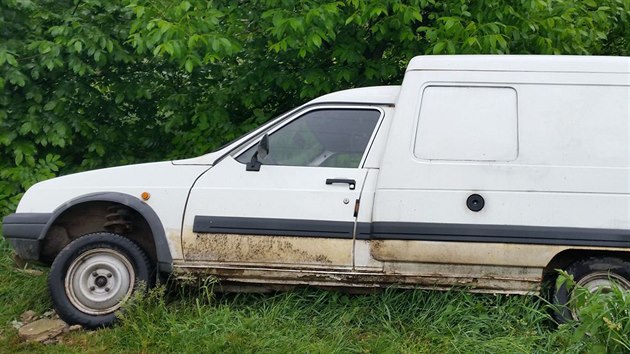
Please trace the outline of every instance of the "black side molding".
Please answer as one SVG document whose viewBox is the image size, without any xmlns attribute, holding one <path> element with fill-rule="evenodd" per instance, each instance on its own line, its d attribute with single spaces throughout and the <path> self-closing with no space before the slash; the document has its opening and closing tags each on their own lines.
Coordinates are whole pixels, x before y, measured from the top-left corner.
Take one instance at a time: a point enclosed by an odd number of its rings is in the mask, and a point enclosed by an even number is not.
<svg viewBox="0 0 630 354">
<path fill-rule="evenodd" d="M 356 226 L 356 240 L 394 240 L 499 243 L 605 247 L 630 248 L 630 229 L 608 229 L 502 225 L 392 222 L 391 222 L 358 222 Z M 194 218 L 193 232 L 203 234 L 233 234 L 265 236 L 294 236 L 353 239 L 354 222 L 259 218 L 197 216 Z"/>
<path fill-rule="evenodd" d="M 468 242 L 503 243 L 586 246 L 605 247 L 630 247 L 630 229 L 608 229 L 536 226 L 502 225 L 458 224 L 388 222 L 376 222 L 371 225 L 370 239 L 385 240 L 412 240 L 435 241 Z"/>
<path fill-rule="evenodd" d="M 195 216 L 193 227 L 193 232 L 198 233 L 215 233 L 272 236 L 295 236 L 351 239 L 353 238 L 353 232 L 354 222 L 311 220 L 291 219 L 255 218 L 231 217 Z"/>
</svg>

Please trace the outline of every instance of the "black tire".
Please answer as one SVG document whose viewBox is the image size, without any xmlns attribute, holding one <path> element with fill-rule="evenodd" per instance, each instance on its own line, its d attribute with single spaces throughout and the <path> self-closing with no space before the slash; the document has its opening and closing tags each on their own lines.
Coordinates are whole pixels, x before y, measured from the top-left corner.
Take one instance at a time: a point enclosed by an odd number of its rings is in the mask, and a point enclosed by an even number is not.
<svg viewBox="0 0 630 354">
<path fill-rule="evenodd" d="M 565 270 L 568 274 L 572 275 L 575 282 L 581 286 L 597 288 L 597 281 L 602 282 L 608 282 L 612 280 L 626 290 L 630 290 L 630 262 L 619 258 L 611 257 L 592 257 L 579 260 L 569 265 Z M 579 319 L 575 313 L 571 308 L 571 303 L 572 291 L 563 284 L 560 288 L 553 283 L 552 298 L 552 302 L 555 306 L 555 310 L 553 314 L 555 320 L 560 324 Z"/>
<path fill-rule="evenodd" d="M 82 236 L 71 242 L 58 254 L 53 262 L 48 280 L 49 289 L 54 307 L 60 318 L 70 324 L 79 324 L 90 329 L 114 325 L 116 321 L 116 312 L 124 301 L 143 284 L 147 289 L 153 285 L 154 272 L 153 267 L 145 252 L 134 242 L 117 234 L 101 232 Z"/>
</svg>

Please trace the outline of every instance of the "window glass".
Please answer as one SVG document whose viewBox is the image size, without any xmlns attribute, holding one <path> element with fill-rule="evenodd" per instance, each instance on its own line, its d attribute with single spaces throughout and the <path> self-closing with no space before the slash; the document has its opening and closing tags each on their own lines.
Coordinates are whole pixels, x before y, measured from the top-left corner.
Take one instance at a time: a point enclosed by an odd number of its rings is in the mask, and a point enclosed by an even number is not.
<svg viewBox="0 0 630 354">
<path fill-rule="evenodd" d="M 415 156 L 422 159 L 435 160 L 483 161 L 513 161 L 517 155 L 517 97 L 515 89 L 499 87 L 459 87 L 433 86 L 425 88 L 422 98 L 414 151 Z"/>
<path fill-rule="evenodd" d="M 380 116 L 380 112 L 376 110 L 322 109 L 309 112 L 287 124 L 269 135 L 269 153 L 265 158 L 259 160 L 265 165 L 341 167 L 352 168 L 358 167 Z M 258 146 L 254 145 L 236 158 L 240 163 L 248 163 Z"/>
</svg>

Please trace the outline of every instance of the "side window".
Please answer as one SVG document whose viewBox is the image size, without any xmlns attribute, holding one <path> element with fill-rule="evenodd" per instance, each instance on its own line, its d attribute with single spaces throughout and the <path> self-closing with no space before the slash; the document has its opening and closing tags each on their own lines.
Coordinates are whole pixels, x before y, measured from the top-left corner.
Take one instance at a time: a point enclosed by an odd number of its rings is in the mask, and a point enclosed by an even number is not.
<svg viewBox="0 0 630 354">
<path fill-rule="evenodd" d="M 269 135 L 269 154 L 261 162 L 266 165 L 303 166 L 311 166 L 357 168 L 363 156 L 380 116 L 380 111 L 368 109 L 321 109 L 308 112 L 282 127 Z M 256 144 L 236 158 L 240 163 L 248 163 L 257 147 Z"/>
<path fill-rule="evenodd" d="M 511 161 L 517 157 L 517 97 L 515 89 L 502 87 L 465 87 L 429 86 L 423 92 L 415 143 L 414 154 L 418 158 L 430 160 L 480 161 Z"/>
</svg>

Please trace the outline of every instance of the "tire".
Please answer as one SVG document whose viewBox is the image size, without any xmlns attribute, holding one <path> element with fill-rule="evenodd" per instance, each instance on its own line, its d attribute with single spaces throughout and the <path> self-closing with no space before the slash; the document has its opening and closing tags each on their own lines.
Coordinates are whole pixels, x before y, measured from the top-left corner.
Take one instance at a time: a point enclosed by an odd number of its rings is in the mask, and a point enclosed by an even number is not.
<svg viewBox="0 0 630 354">
<path fill-rule="evenodd" d="M 135 242 L 117 234 L 101 232 L 82 236 L 69 244 L 58 254 L 53 262 L 48 280 L 49 289 L 54 307 L 60 318 L 70 324 L 79 324 L 90 329 L 114 325 L 116 321 L 116 312 L 120 307 L 142 283 L 148 288 L 152 286 L 152 280 L 154 273 L 152 265 L 146 254 Z"/>
<path fill-rule="evenodd" d="M 589 289 L 592 292 L 598 289 L 605 291 L 611 287 L 613 282 L 625 290 L 630 291 L 630 262 L 614 257 L 592 257 L 577 261 L 569 265 L 565 270 L 568 274 L 572 275 L 576 285 Z M 554 284 L 552 303 L 555 305 L 554 318 L 559 324 L 571 321 L 578 321 L 579 319 L 576 309 L 572 307 L 572 291 L 567 288 L 565 284 L 559 287 Z"/>
</svg>

